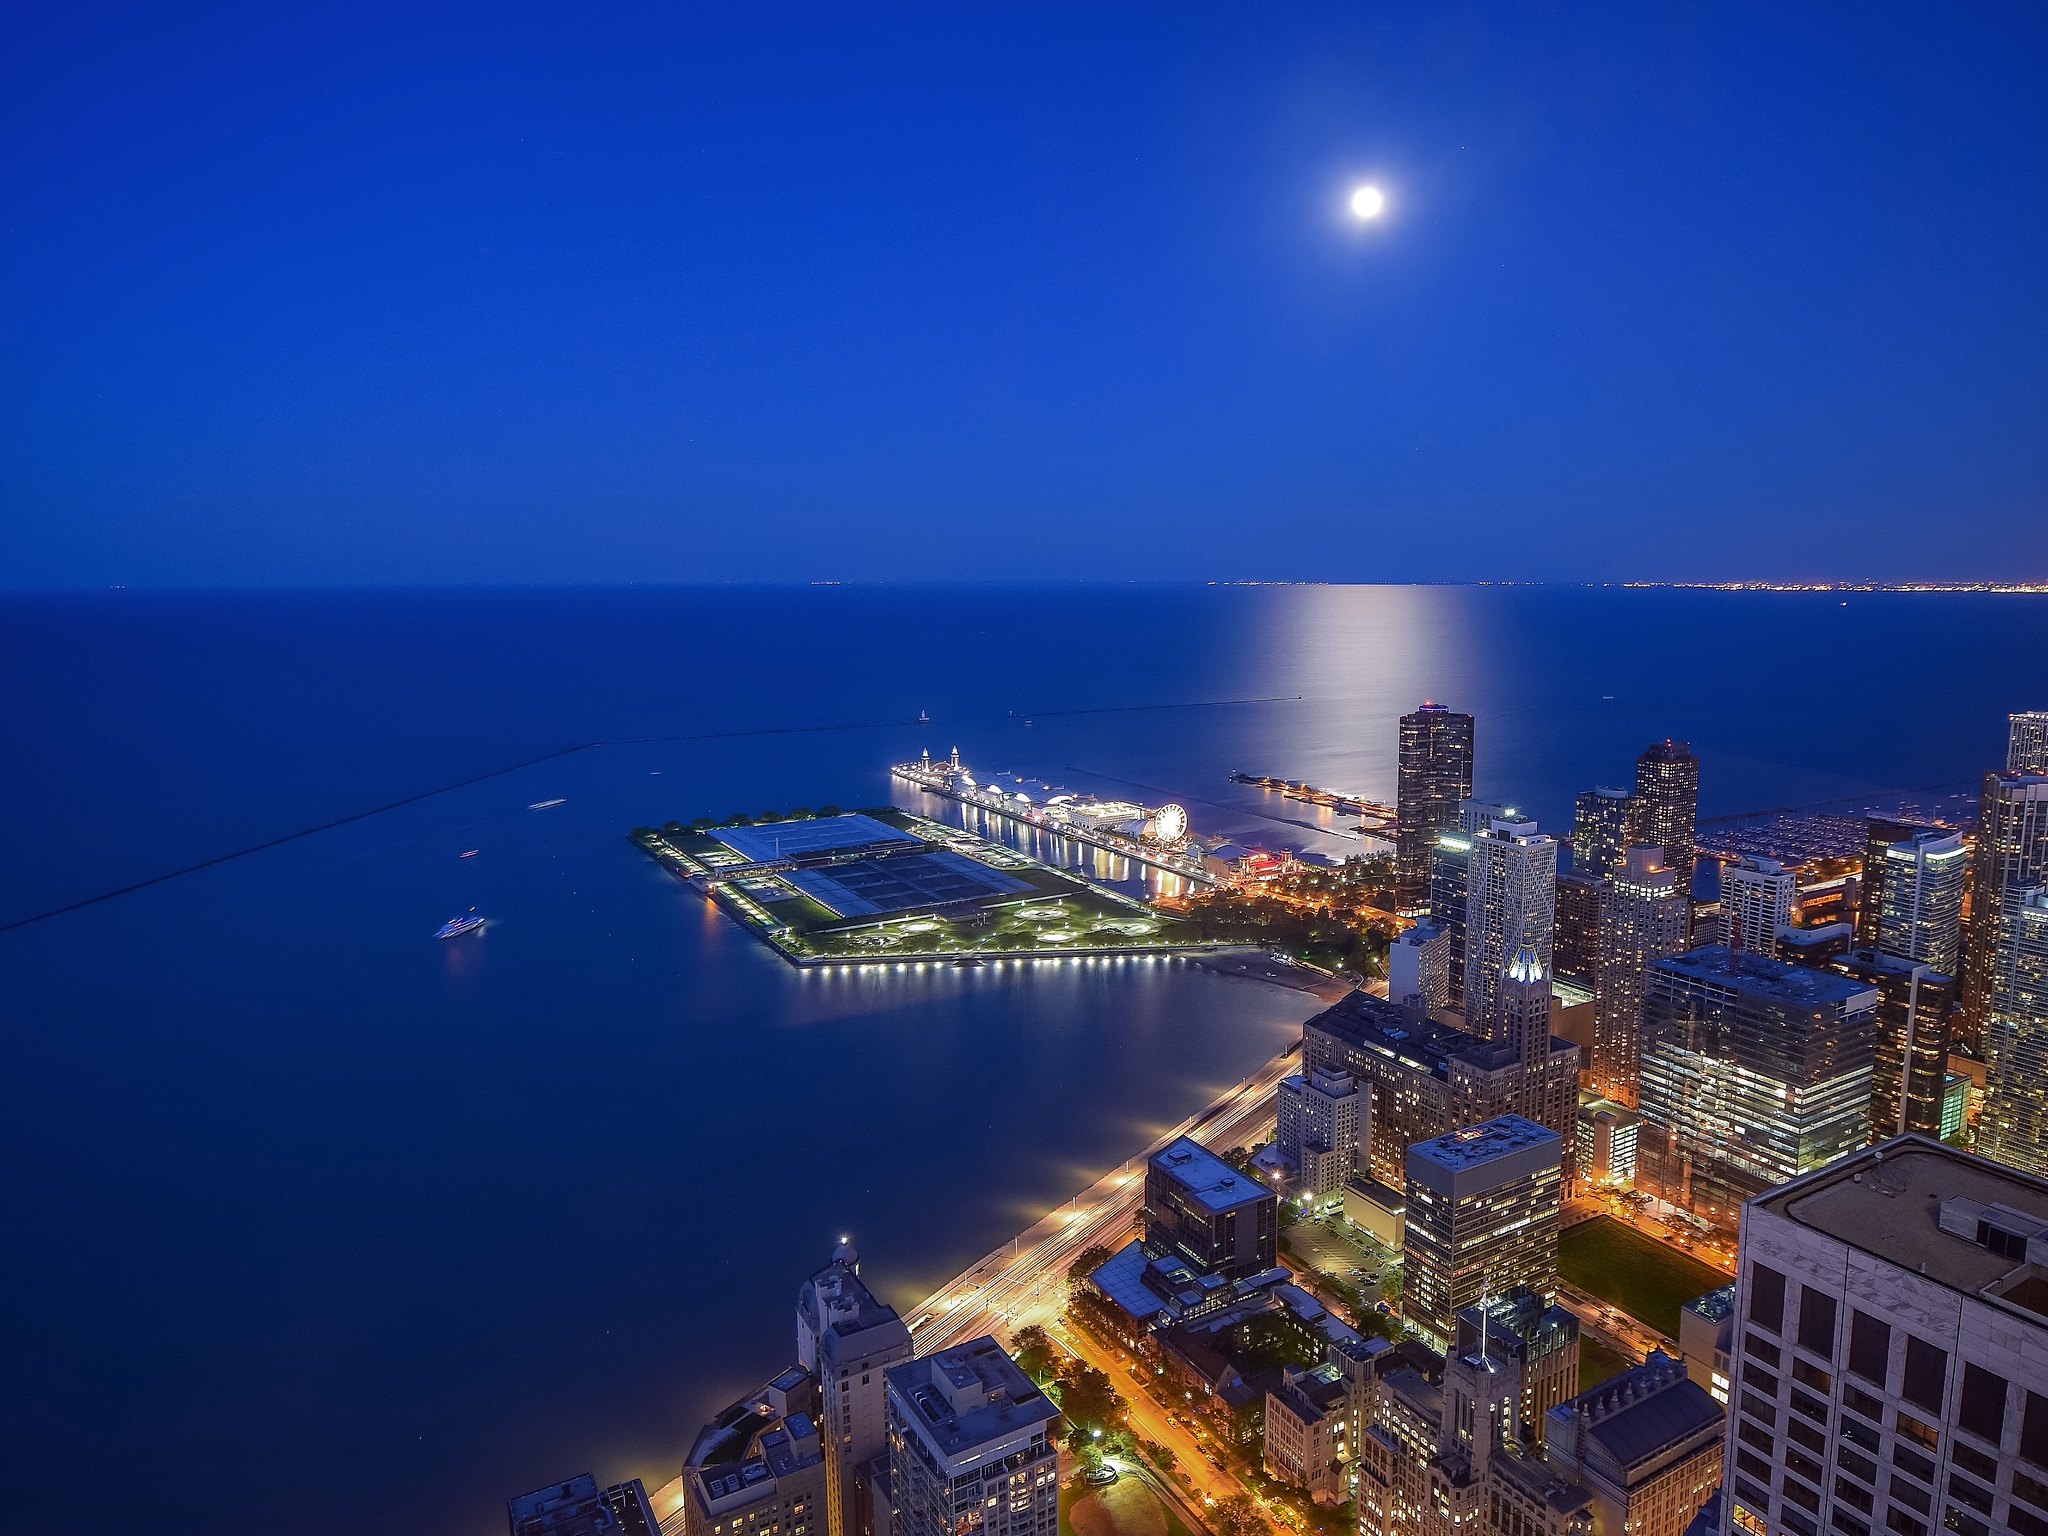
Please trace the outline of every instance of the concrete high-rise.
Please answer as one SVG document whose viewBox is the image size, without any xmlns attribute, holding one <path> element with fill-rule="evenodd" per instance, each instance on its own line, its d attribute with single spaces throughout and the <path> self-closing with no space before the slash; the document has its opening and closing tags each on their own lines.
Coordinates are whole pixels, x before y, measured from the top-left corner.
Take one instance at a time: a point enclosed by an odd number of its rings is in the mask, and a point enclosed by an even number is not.
<svg viewBox="0 0 2048 1536">
<path fill-rule="evenodd" d="M 986 1336 L 892 1368 L 885 1375 L 892 1536 L 1056 1536 L 1060 1485 L 1059 1410 L 992 1337 Z"/>
<path fill-rule="evenodd" d="M 1779 934 L 1792 926 L 1797 877 L 1780 863 L 1769 858 L 1746 856 L 1723 868 L 1721 878 L 1724 943 L 1775 959 L 1779 954 Z"/>
<path fill-rule="evenodd" d="M 1432 921 L 1417 923 L 1390 941 L 1388 952 L 1388 1000 L 1424 1016 L 1450 1004 L 1451 941 L 1448 931 Z"/>
<path fill-rule="evenodd" d="M 1177 1257 L 1202 1275 L 1238 1279 L 1272 1268 L 1277 1263 L 1278 1223 L 1277 1196 L 1264 1183 L 1224 1161 L 1189 1137 L 1180 1137 L 1149 1159 L 1144 1187 L 1143 1244 L 1148 1255 Z"/>
<path fill-rule="evenodd" d="M 876 1524 L 870 1468 L 886 1450 L 887 1432 L 883 1387 L 883 1372 L 912 1356 L 911 1334 L 894 1309 L 876 1298 L 859 1277 L 859 1256 L 850 1241 L 841 1241 L 829 1263 L 801 1286 L 797 1304 L 797 1351 L 799 1364 L 817 1378 L 820 1391 L 820 1437 L 824 1452 L 830 1536 L 869 1536 Z"/>
<path fill-rule="evenodd" d="M 641 1480 L 635 1479 L 600 1489 L 592 1474 L 583 1474 L 515 1498 L 507 1505 L 510 1536 L 660 1536 L 660 1526 Z"/>
<path fill-rule="evenodd" d="M 1281 1153 L 1293 1164 L 1302 1190 L 1320 1202 L 1342 1193 L 1345 1182 L 1358 1164 L 1362 1096 L 1350 1075 L 1320 1067 L 1283 1079 L 1276 1091 L 1276 1143 Z"/>
<path fill-rule="evenodd" d="M 1985 1048 L 1994 974 L 2002 948 L 2004 931 L 2014 921 L 2023 891 L 2048 883 L 2048 772 L 2003 771 L 1985 775 L 1972 869 L 1969 930 L 1962 971 L 1964 1040 Z"/>
<path fill-rule="evenodd" d="M 1635 823 L 1630 836 L 1631 843 L 1659 845 L 1663 850 L 1665 863 L 1676 874 L 1681 892 L 1690 897 L 1696 848 L 1700 763 L 1688 744 L 1668 740 L 1650 745 L 1637 760 L 1635 791 Z"/>
<path fill-rule="evenodd" d="M 1745 1536 L 1912 1536 L 1916 1532 L 2037 1536 L 2048 1520 L 2048 1313 L 2043 1302 L 2043 1263 L 2048 1260 L 2048 1184 L 1927 1139 L 1909 1136 L 1857 1153 L 1765 1193 L 1745 1206 L 1740 1224 L 1738 1314 L 1730 1370 L 1735 1385 L 1722 1476 L 1732 1531 Z"/>
<path fill-rule="evenodd" d="M 1743 1200 L 1867 1144 L 1876 1044 L 1877 989 L 1830 973 L 1715 945 L 1653 962 L 1649 967 L 1644 1008 L 1637 1187 L 1718 1228 L 1732 1228 Z"/>
<path fill-rule="evenodd" d="M 1637 813 L 1634 797 L 1629 790 L 1601 787 L 1581 793 L 1576 799 L 1572 843 L 1572 872 L 1598 882 L 1622 868 L 1631 839 L 1631 825 Z"/>
<path fill-rule="evenodd" d="M 1533 948 L 1546 978 L 1552 969 L 1555 922 L 1557 844 L 1531 821 L 1496 819 L 1472 834 L 1466 885 L 1466 955 L 1462 1004 L 1469 1028 L 1492 1039 L 1504 1039 L 1507 1027 L 1500 1011 L 1501 989 L 1509 964 L 1524 947 Z"/>
<path fill-rule="evenodd" d="M 2037 887 L 2020 893 L 1999 933 L 2000 947 L 1993 975 L 1985 1041 L 1987 1060 L 1986 1094 L 1978 1132 L 1978 1150 L 2002 1163 L 2035 1174 L 2048 1174 L 2048 888 Z"/>
<path fill-rule="evenodd" d="M 2048 711 L 2025 711 L 2009 714 L 2008 750 L 2006 764 L 2007 770 L 2033 773 L 2048 773 Z"/>
<path fill-rule="evenodd" d="M 1473 835 L 1498 820 L 1518 820 L 1511 807 L 1469 799 L 1460 804 L 1456 825 L 1439 834 L 1429 852 L 1428 906 L 1431 925 L 1441 929 L 1447 941 L 1448 975 L 1448 1001 L 1451 1006 L 1462 1006 L 1465 975 L 1467 899 Z"/>
<path fill-rule="evenodd" d="M 1960 962 L 1963 906 L 1968 882 L 1968 851 L 1962 836 L 1944 829 L 1873 821 L 1865 861 L 1865 878 L 1858 924 L 1859 943 L 1920 962 L 1943 975 L 1955 976 Z"/>
<path fill-rule="evenodd" d="M 1684 951 L 1689 903 L 1677 885 L 1675 873 L 1664 864 L 1661 847 L 1631 847 L 1623 868 L 1608 881 L 1603 895 L 1595 980 L 1595 1020 L 1591 1070 L 1592 1085 L 1601 1094 L 1627 1107 L 1638 1103 L 1645 978 L 1650 963 Z"/>
<path fill-rule="evenodd" d="M 684 1536 L 823 1536 L 828 1521 L 826 1460 L 816 1422 L 821 1403 L 817 1378 L 804 1367 L 793 1367 L 721 1412 L 697 1435 L 684 1464 Z"/>
<path fill-rule="evenodd" d="M 1438 834 L 1456 824 L 1460 803 L 1473 794 L 1474 718 L 1433 702 L 1427 702 L 1401 719 L 1398 752 L 1396 894 L 1402 912 L 1419 910 L 1428 897 L 1430 851 Z"/>
<path fill-rule="evenodd" d="M 1439 1350 L 1452 1343 L 1456 1315 L 1488 1293 L 1526 1286 L 1549 1302 L 1556 1298 L 1557 1252 L 1563 1184 L 1562 1140 L 1557 1132 L 1516 1115 L 1508 1115 L 1411 1145 L 1406 1160 L 1406 1199 L 1404 1316 Z"/>
<path fill-rule="evenodd" d="M 1916 960 L 1870 948 L 1858 948 L 1828 962 L 1831 971 L 1874 988 L 1879 995 L 1871 1106 L 1871 1138 L 1880 1141 L 1906 1132 L 1940 1136 L 1951 1035 L 1948 1016 L 1955 990 L 1953 979 Z"/>
<path fill-rule="evenodd" d="M 1601 900 L 1605 881 L 1575 870 L 1557 875 L 1556 885 L 1553 960 L 1556 976 L 1589 990 L 1594 986 L 1597 967 Z"/>
</svg>

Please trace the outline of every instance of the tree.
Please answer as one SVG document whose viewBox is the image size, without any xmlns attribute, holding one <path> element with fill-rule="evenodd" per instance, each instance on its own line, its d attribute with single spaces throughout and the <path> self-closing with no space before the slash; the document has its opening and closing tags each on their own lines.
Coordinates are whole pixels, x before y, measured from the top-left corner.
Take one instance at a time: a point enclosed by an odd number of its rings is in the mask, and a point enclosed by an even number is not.
<svg viewBox="0 0 2048 1536">
<path fill-rule="evenodd" d="M 1227 1496 L 1216 1504 L 1211 1512 L 1211 1523 L 1217 1536 L 1265 1536 L 1269 1529 L 1251 1496 L 1245 1492 Z"/>
<path fill-rule="evenodd" d="M 1043 1383 L 1052 1375 L 1056 1357 L 1052 1343 L 1044 1328 L 1038 1325 L 1030 1325 L 1017 1331 L 1012 1340 L 1012 1353 L 1019 1367 L 1035 1380 Z"/>
<path fill-rule="evenodd" d="M 834 804 L 826 804 L 818 809 L 817 813 L 818 817 L 835 817 L 843 814 L 841 808 Z"/>
<path fill-rule="evenodd" d="M 1068 1363 L 1059 1380 L 1061 1411 L 1067 1421 L 1070 1442 L 1076 1446 L 1092 1442 L 1098 1432 L 1122 1419 L 1122 1405 L 1107 1375 L 1082 1361 L 1075 1360 Z"/>
<path fill-rule="evenodd" d="M 1070 1288 L 1077 1288 L 1084 1283 L 1091 1274 L 1113 1256 L 1112 1250 L 1100 1243 L 1085 1248 L 1070 1266 L 1068 1272 L 1068 1281 Z"/>
</svg>

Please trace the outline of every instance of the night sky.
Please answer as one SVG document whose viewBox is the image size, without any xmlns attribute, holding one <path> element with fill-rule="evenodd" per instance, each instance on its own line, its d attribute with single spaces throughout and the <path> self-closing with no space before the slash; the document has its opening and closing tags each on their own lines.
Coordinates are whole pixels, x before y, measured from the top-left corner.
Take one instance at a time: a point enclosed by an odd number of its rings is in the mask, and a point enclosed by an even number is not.
<svg viewBox="0 0 2048 1536">
<path fill-rule="evenodd" d="M 0 53 L 0 585 L 27 586 L 423 581 L 914 579 L 2048 578 L 2048 8 L 2031 5 L 1193 6 L 299 6 L 15 6 Z M 1388 190 L 1389 215 L 1361 228 L 1343 202 L 1366 179 Z"/>
</svg>

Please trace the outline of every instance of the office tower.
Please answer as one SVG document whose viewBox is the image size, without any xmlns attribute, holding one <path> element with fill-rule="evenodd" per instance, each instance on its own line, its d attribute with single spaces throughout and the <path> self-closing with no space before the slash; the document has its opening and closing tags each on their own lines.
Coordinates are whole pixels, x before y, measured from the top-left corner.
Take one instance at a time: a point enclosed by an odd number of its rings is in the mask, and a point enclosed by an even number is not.
<svg viewBox="0 0 2048 1536">
<path fill-rule="evenodd" d="M 1429 921 L 1444 932 L 1448 944 L 1448 1006 L 1462 1007 L 1466 956 L 1466 917 L 1470 856 L 1473 834 L 1497 820 L 1511 819 L 1514 813 L 1506 806 L 1469 799 L 1460 805 L 1456 826 L 1439 834 L 1429 854 Z"/>
<path fill-rule="evenodd" d="M 1582 793 L 1576 798 L 1572 842 L 1572 872 L 1596 882 L 1620 870 L 1631 841 L 1630 828 L 1637 811 L 1633 795 L 1628 790 L 1600 787 Z"/>
<path fill-rule="evenodd" d="M 1575 871 L 1558 875 L 1556 883 L 1553 959 L 1557 977 L 1587 989 L 1595 985 L 1599 938 L 1600 909 L 1604 881 Z"/>
<path fill-rule="evenodd" d="M 1699 778 L 1699 761 L 1688 744 L 1668 740 L 1650 745 L 1637 761 L 1635 796 L 1636 818 L 1629 841 L 1657 845 L 1663 849 L 1665 863 L 1676 875 L 1681 893 L 1690 896 L 1696 845 Z"/>
<path fill-rule="evenodd" d="M 1415 911 L 1428 896 L 1429 854 L 1438 834 L 1456 824 L 1459 804 L 1473 792 L 1474 717 L 1426 701 L 1419 709 L 1401 718 L 1398 755 L 1396 889 L 1400 911 Z"/>
<path fill-rule="evenodd" d="M 869 1536 L 876 1518 L 868 1470 L 887 1448 L 882 1379 L 886 1369 L 912 1356 L 910 1332 L 893 1308 L 879 1301 L 859 1278 L 859 1256 L 850 1241 L 842 1240 L 829 1263 L 801 1286 L 797 1306 L 797 1351 L 799 1364 L 817 1378 L 821 1391 L 820 1434 L 825 1454 L 829 1536 Z"/>
<path fill-rule="evenodd" d="M 1319 1067 L 1349 1074 L 1360 1086 L 1361 1172 L 1397 1190 L 1403 1181 L 1409 1145 L 1502 1115 L 1519 1114 L 1570 1138 L 1577 1109 L 1579 1050 L 1570 1042 L 1553 1036 L 1541 1061 L 1524 1064 L 1513 1046 L 1414 1015 L 1360 989 L 1304 1023 L 1303 1071 Z M 1567 1148 L 1567 1165 L 1576 1164 L 1575 1148 Z"/>
<path fill-rule="evenodd" d="M 1724 943 L 1772 958 L 1778 957 L 1780 932 L 1791 927 L 1797 877 L 1776 860 L 1749 856 L 1723 868 L 1721 879 Z"/>
<path fill-rule="evenodd" d="M 1512 1398 L 1512 1417 L 1502 1426 L 1514 1440 L 1533 1445 L 1543 1441 L 1549 1410 L 1577 1396 L 1580 1378 L 1580 1327 L 1576 1315 L 1527 1286 L 1491 1294 L 1458 1313 L 1455 1338 L 1446 1359 L 1513 1374 L 1519 1386 Z"/>
<path fill-rule="evenodd" d="M 1752 953 L 1714 946 L 1651 962 L 1645 996 L 1639 1108 L 1643 1116 L 1636 1186 L 1715 1227 L 1731 1228 L 1744 1199 L 1867 1144 L 1878 1004 L 1876 989 L 1826 971 L 1796 967 Z"/>
<path fill-rule="evenodd" d="M 2048 1312 L 2043 1312 L 2041 1262 L 2048 1257 L 2048 1183 L 1926 1139 L 1908 1136 L 1852 1155 L 1756 1198 L 1744 1210 L 1740 1228 L 1738 1327 L 1732 1363 L 1737 1389 L 1723 1475 L 1734 1530 L 1761 1536 L 2036 1533 L 2048 1518 Z"/>
<path fill-rule="evenodd" d="M 1731 1392 L 1731 1357 L 1736 1320 L 1737 1284 L 1731 1281 L 1684 1304 L 1680 1310 L 1677 1342 L 1689 1375 L 1725 1409 Z"/>
<path fill-rule="evenodd" d="M 636 1479 L 600 1489 L 593 1475 L 583 1474 L 509 1501 L 508 1516 L 511 1536 L 660 1536 L 660 1528 L 641 1480 Z"/>
<path fill-rule="evenodd" d="M 1978 1151 L 2008 1166 L 2037 1174 L 2048 1174 L 2048 888 L 2039 887 L 2021 892 L 2000 932 L 1986 1033 L 1987 1085 L 1977 1141 Z"/>
<path fill-rule="evenodd" d="M 1507 1115 L 1411 1145 L 1406 1160 L 1406 1218 L 1403 1311 L 1409 1323 L 1437 1348 L 1451 1343 L 1456 1315 L 1491 1291 L 1526 1286 L 1548 1301 L 1555 1300 L 1557 1251 L 1563 1183 L 1563 1142 L 1557 1132 L 1517 1115 Z"/>
<path fill-rule="evenodd" d="M 891 1536 L 1056 1536 L 1060 1477 L 1059 1411 L 992 1337 L 985 1336 L 886 1371 Z"/>
<path fill-rule="evenodd" d="M 1322 1068 L 1312 1068 L 1283 1080 L 1276 1090 L 1277 1146 L 1296 1170 L 1302 1190 L 1318 1202 L 1341 1195 L 1345 1181 L 1356 1167 L 1360 1141 L 1361 1094 L 1350 1075 Z"/>
<path fill-rule="evenodd" d="M 1526 946 L 1534 949 L 1546 978 L 1552 966 L 1555 918 L 1557 847 L 1553 839 L 1541 833 L 1534 821 L 1495 819 L 1471 835 L 1466 894 L 1466 946 L 1463 1006 L 1469 1029 L 1493 1039 L 1504 1038 L 1505 1024 L 1500 1012 L 1501 984 L 1511 960 Z"/>
<path fill-rule="evenodd" d="M 1260 1181 L 1236 1169 L 1188 1137 L 1181 1137 L 1151 1157 L 1146 1168 L 1143 1214 L 1145 1250 L 1155 1257 L 1174 1255 L 1188 1264 L 1200 1275 L 1240 1278 L 1274 1267 L 1277 1261 L 1278 1212 L 1276 1195 Z"/>
<path fill-rule="evenodd" d="M 2048 711 L 2026 711 L 2009 714 L 2009 740 L 2006 766 L 2008 770 L 2029 773 L 2048 773 Z"/>
<path fill-rule="evenodd" d="M 1941 974 L 1955 976 L 1960 958 L 1962 908 L 1968 880 L 1968 852 L 1961 835 L 1942 829 L 1874 819 L 1869 822 L 1857 931 L 1857 944 L 1919 961 Z"/>
<path fill-rule="evenodd" d="M 826 1459 L 817 1424 L 822 1403 L 818 1379 L 804 1367 L 793 1367 L 725 1409 L 700 1431 L 684 1461 L 684 1536 L 823 1536 L 828 1520 Z"/>
<path fill-rule="evenodd" d="M 1424 1017 L 1450 1003 L 1451 941 L 1447 930 L 1433 922 L 1419 922 L 1396 937 L 1388 947 L 1388 999 Z"/>
<path fill-rule="evenodd" d="M 2006 771 L 1985 775 L 1973 862 L 1968 937 L 1963 962 L 1963 1036 L 1972 1046 L 1986 1047 L 1993 978 L 2001 950 L 2003 930 L 2013 921 L 2022 891 L 2048 882 L 2048 773 Z"/>
<path fill-rule="evenodd" d="M 1525 943 L 1509 962 L 1499 983 L 1495 1011 L 1498 1024 L 1495 1038 L 1509 1047 L 1526 1067 L 1546 1061 L 1551 1049 L 1551 979 L 1533 946 Z"/>
<path fill-rule="evenodd" d="M 1871 1140 L 1881 1141 L 1905 1132 L 1939 1136 L 1950 1042 L 1949 1013 L 1955 990 L 1953 979 L 1911 959 L 1871 948 L 1853 949 L 1829 964 L 1834 972 L 1875 989 L 1879 996 L 1871 1105 Z"/>
<path fill-rule="evenodd" d="M 1595 980 L 1595 1033 L 1590 1077 L 1595 1090 L 1625 1106 L 1638 1103 L 1643 1000 L 1647 967 L 1653 962 L 1682 952 L 1686 946 L 1688 903 L 1658 846 L 1629 848 L 1623 867 L 1608 882 L 1603 901 Z"/>
<path fill-rule="evenodd" d="M 1691 1378 L 1682 1362 L 1656 1350 L 1643 1362 L 1551 1411 L 1545 1439 L 1551 1471 L 1566 1482 L 1591 1493 L 1592 1531 L 1630 1536 L 1682 1536 L 1721 1481 L 1726 1425 L 1725 1408 Z"/>
<path fill-rule="evenodd" d="M 1595 1186 L 1627 1189 L 1633 1186 L 1637 1162 L 1641 1119 L 1639 1113 L 1616 1101 L 1582 1089 L 1576 1127 L 1578 1180 L 1574 1189 Z"/>
</svg>

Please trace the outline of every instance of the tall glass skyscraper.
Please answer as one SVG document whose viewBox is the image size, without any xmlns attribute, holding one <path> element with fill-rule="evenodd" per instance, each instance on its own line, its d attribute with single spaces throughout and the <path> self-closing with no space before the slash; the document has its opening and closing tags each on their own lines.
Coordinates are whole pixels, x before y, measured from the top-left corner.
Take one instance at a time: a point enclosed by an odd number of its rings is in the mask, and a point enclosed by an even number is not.
<svg viewBox="0 0 2048 1536">
<path fill-rule="evenodd" d="M 1494 820 L 1471 836 L 1467 873 L 1463 1006 L 1470 1031 L 1492 1039 L 1505 1039 L 1510 1029 L 1501 1006 L 1509 964 L 1526 947 L 1534 951 L 1546 983 L 1554 963 L 1557 844 L 1531 821 Z"/>
<path fill-rule="evenodd" d="M 1595 983 L 1595 1025 L 1591 1077 L 1597 1092 L 1630 1108 L 1638 1103 L 1643 1002 L 1648 965 L 1683 952 L 1687 941 L 1688 902 L 1678 887 L 1674 873 L 1663 863 L 1661 847 L 1630 848 L 1626 865 L 1606 883 L 1601 904 Z"/>
<path fill-rule="evenodd" d="M 1868 1143 L 1879 993 L 1864 982 L 1716 945 L 1651 963 L 1644 1008 L 1638 1185 L 1711 1225 L 1733 1230 L 1743 1202 L 1779 1183 L 1819 1167 Z"/>
<path fill-rule="evenodd" d="M 2033 773 L 2048 773 L 2048 711 L 2026 711 L 2009 714 L 2008 770 Z"/>
<path fill-rule="evenodd" d="M 1629 840 L 1637 844 L 1655 844 L 1663 849 L 1665 863 L 1677 877 L 1681 892 L 1690 895 L 1696 847 L 1700 763 L 1687 743 L 1668 740 L 1650 745 L 1637 760 L 1635 794 L 1635 825 Z"/>
<path fill-rule="evenodd" d="M 1635 811 L 1635 800 L 1628 790 L 1602 787 L 1582 792 L 1576 799 L 1572 840 L 1574 873 L 1596 881 L 1615 873 L 1623 866 L 1630 843 L 1630 824 Z"/>
<path fill-rule="evenodd" d="M 2000 947 L 1994 971 L 1985 1040 L 1988 1067 L 1986 1096 L 1978 1136 L 1978 1150 L 1996 1161 L 2032 1174 L 2048 1174 L 2048 888 L 2038 887 L 2019 893 L 2000 929 Z"/>
<path fill-rule="evenodd" d="M 1966 1042 L 1982 1048 L 1988 1045 L 1987 1033 L 1995 973 L 2003 944 L 2003 932 L 2013 919 L 2022 891 L 2048 883 L 2048 774 L 2006 770 L 1985 775 L 1973 864 L 1970 925 L 1963 965 L 1963 1034 Z"/>
<path fill-rule="evenodd" d="M 1473 793 L 1474 717 L 1432 702 L 1401 718 L 1398 753 L 1396 887 L 1401 911 L 1418 911 L 1428 898 L 1430 851 L 1438 834 L 1456 825 L 1460 804 Z"/>
<path fill-rule="evenodd" d="M 1963 900 L 1968 881 L 1968 851 L 1961 835 L 1934 828 L 1918 828 L 1886 845 L 1881 854 L 1882 873 L 1875 903 L 1874 946 L 1884 952 L 1921 962 L 1943 975 L 1954 975 L 1960 960 Z"/>
</svg>

